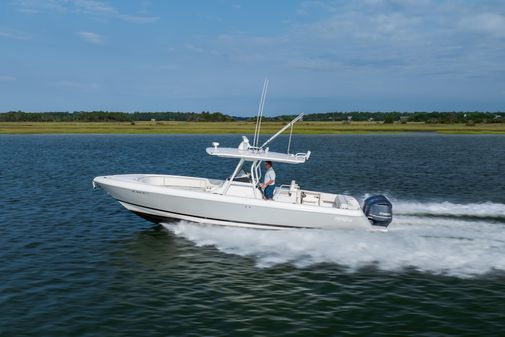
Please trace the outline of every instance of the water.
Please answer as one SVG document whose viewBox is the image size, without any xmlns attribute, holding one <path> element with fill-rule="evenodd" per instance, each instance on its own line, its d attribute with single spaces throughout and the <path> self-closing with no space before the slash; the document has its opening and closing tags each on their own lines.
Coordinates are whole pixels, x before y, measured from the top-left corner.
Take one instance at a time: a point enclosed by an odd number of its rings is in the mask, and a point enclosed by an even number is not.
<svg viewBox="0 0 505 337">
<path fill-rule="evenodd" d="M 312 150 L 313 154 L 306 166 L 276 165 L 276 172 L 284 184 L 295 178 L 302 187 L 332 192 L 347 192 L 361 200 L 369 194 L 384 193 L 393 199 L 395 218 L 388 233 L 353 231 L 288 231 L 278 232 L 204 226 L 181 222 L 166 227 L 151 224 L 126 211 L 102 191 L 91 190 L 91 179 L 98 175 L 121 173 L 168 173 L 222 178 L 230 173 L 234 162 L 206 156 L 204 149 L 213 139 L 235 147 L 240 141 L 239 136 L 129 136 L 107 135 L 0 136 L 0 336 L 184 336 L 275 335 L 299 336 L 338 335 L 501 336 L 505 335 L 505 136 L 448 136 L 407 134 L 403 135 L 337 136 L 297 136 L 293 145 L 296 150 Z M 286 145 L 283 138 L 277 149 Z"/>
</svg>

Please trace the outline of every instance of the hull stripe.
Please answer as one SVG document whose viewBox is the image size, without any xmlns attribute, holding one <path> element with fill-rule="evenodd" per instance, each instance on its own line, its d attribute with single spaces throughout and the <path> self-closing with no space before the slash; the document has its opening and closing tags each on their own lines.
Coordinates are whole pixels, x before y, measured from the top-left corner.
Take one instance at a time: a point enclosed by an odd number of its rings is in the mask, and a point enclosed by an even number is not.
<svg viewBox="0 0 505 337">
<path fill-rule="evenodd" d="M 226 222 L 231 223 L 235 223 L 247 225 L 262 226 L 285 228 L 298 229 L 296 228 L 305 229 L 317 229 L 314 227 L 304 227 L 284 225 L 268 224 L 249 222 L 235 221 L 208 217 L 204 217 L 192 215 L 176 212 L 159 209 L 154 208 L 136 204 L 122 200 L 116 199 L 117 201 L 128 204 L 134 206 L 152 210 L 162 212 L 170 213 L 179 215 L 184 216 L 196 218 L 203 220 L 209 220 Z M 131 211 L 140 216 L 146 218 L 140 214 L 145 214 L 147 213 L 143 213 L 136 211 Z M 151 215 L 154 217 L 160 217 L 155 215 Z M 149 216 L 152 214 L 147 214 Z"/>
</svg>

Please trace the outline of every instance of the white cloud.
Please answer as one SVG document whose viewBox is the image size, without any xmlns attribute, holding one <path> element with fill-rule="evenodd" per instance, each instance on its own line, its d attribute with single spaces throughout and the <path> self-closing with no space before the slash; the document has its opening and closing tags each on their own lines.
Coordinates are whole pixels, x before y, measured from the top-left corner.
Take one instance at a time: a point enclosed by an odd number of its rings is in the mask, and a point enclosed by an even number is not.
<svg viewBox="0 0 505 337">
<path fill-rule="evenodd" d="M 16 81 L 16 77 L 15 77 L 8 75 L 0 75 L 0 82 L 11 82 Z"/>
<path fill-rule="evenodd" d="M 195 44 L 187 43 L 183 46 L 190 51 L 201 54 L 202 53 L 206 52 L 205 51 L 204 49 L 194 45 Z"/>
<path fill-rule="evenodd" d="M 30 39 L 30 36 L 22 32 L 11 30 L 6 30 L 4 31 L 0 31 L 0 37 L 17 40 L 25 40 Z"/>
<path fill-rule="evenodd" d="M 366 0 L 349 2 L 314 2 L 302 3 L 299 8 L 304 15 L 298 18 L 298 23 L 290 24 L 281 34 L 264 36 L 253 35 L 241 32 L 224 34 L 212 39 L 195 41 L 201 48 L 218 50 L 221 56 L 237 64 L 283 69 L 294 68 L 311 72 L 326 72 L 340 75 L 366 74 L 372 75 L 381 72 L 390 76 L 430 76 L 439 78 L 476 77 L 492 77 L 503 72 L 503 62 L 505 51 L 501 38 L 505 37 L 505 4 L 484 6 L 480 3 L 456 1 L 431 1 Z"/>
<path fill-rule="evenodd" d="M 481 13 L 476 15 L 469 15 L 461 18 L 460 23 L 460 29 L 465 30 L 472 31 L 485 34 L 489 34 L 495 37 L 501 38 L 505 37 L 505 16 L 500 14 L 492 13 Z"/>
<path fill-rule="evenodd" d="M 104 44 L 105 40 L 104 39 L 101 35 L 95 33 L 82 31 L 81 32 L 77 32 L 77 35 L 85 41 L 92 44 Z"/>
<path fill-rule="evenodd" d="M 61 13 L 72 12 L 83 13 L 89 15 L 113 18 L 134 23 L 152 23 L 158 21 L 160 17 L 143 15 L 136 15 L 124 13 L 106 2 L 95 0 L 48 0 L 44 1 L 34 0 L 17 0 L 20 11 L 31 13 L 38 13 L 44 11 L 57 11 Z"/>
<path fill-rule="evenodd" d="M 106 3 L 101 1 L 91 0 L 73 0 L 74 5 L 81 10 L 88 13 L 96 15 L 108 16 L 120 19 L 126 21 L 136 23 L 151 23 L 156 21 L 160 18 L 158 17 L 139 15 L 132 15 L 123 13 Z"/>
<path fill-rule="evenodd" d="M 17 6 L 18 4 L 18 9 L 22 12 L 31 14 L 35 14 L 39 13 L 43 11 L 57 11 L 62 12 L 66 11 L 66 1 L 58 0 L 47 0 L 43 1 L 35 0 L 16 0 Z"/>
<path fill-rule="evenodd" d="M 51 85 L 59 87 L 66 89 L 77 89 L 82 90 L 93 91 L 101 88 L 101 85 L 98 83 L 94 83 L 82 82 L 71 80 L 61 80 L 63 81 L 59 81 L 50 83 Z"/>
</svg>

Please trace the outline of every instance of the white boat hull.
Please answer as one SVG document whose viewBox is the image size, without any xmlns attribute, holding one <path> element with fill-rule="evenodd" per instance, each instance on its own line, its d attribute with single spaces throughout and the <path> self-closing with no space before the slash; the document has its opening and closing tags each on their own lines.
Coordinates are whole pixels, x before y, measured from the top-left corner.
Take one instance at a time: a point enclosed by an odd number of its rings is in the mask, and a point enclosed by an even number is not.
<svg viewBox="0 0 505 337">
<path fill-rule="evenodd" d="M 147 175 L 116 175 L 96 177 L 93 181 L 94 185 L 103 189 L 127 209 L 144 218 L 157 223 L 180 220 L 219 225 L 269 229 L 320 228 L 318 229 L 353 229 L 358 228 L 369 229 L 373 227 L 361 209 L 343 209 L 281 202 L 244 197 L 237 195 L 225 195 L 195 190 L 153 185 L 142 182 L 143 178 L 152 176 L 157 177 L 175 177 L 173 176 Z M 179 177 L 183 179 L 203 179 L 201 178 Z"/>
</svg>

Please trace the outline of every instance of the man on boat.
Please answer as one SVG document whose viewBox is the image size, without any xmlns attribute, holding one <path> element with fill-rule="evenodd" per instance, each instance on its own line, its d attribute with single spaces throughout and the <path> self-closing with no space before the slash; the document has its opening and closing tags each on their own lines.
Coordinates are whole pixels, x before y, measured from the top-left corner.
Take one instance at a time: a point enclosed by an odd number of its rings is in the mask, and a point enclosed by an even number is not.
<svg viewBox="0 0 505 337">
<path fill-rule="evenodd" d="M 271 200 L 273 197 L 273 195 L 275 187 L 275 183 L 276 175 L 274 170 L 272 166 L 272 162 L 270 161 L 266 161 L 265 164 L 266 172 L 264 178 L 264 182 L 261 186 L 264 192 L 264 195 L 267 200 Z"/>
</svg>

